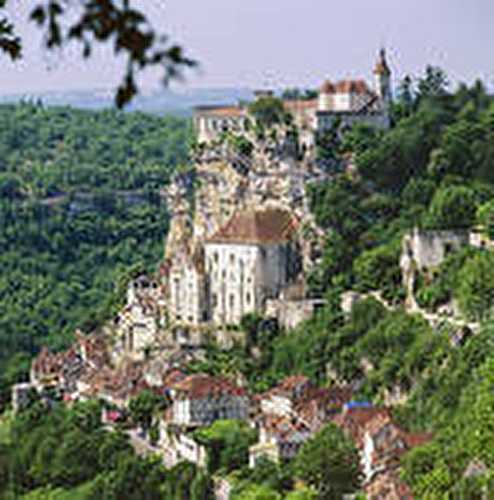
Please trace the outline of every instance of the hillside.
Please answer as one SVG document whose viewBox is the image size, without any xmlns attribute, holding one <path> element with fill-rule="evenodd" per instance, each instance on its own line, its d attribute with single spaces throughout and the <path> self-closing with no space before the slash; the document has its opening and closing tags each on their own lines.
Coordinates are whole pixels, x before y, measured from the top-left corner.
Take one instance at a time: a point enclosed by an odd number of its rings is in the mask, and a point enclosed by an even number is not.
<svg viewBox="0 0 494 500">
<path fill-rule="evenodd" d="M 163 119 L 142 114 L 122 114 L 110 111 L 88 112 L 62 108 L 46 108 L 26 104 L 1 106 L 0 163 L 0 267 L 1 271 L 0 288 L 0 365 L 1 407 L 8 397 L 8 387 L 13 381 L 26 379 L 31 357 L 46 343 L 59 350 L 70 342 L 76 327 L 91 328 L 106 318 L 121 300 L 123 287 L 119 287 L 120 280 L 143 268 L 151 268 L 160 258 L 168 223 L 168 213 L 158 192 L 177 167 L 185 163 L 189 130 L 187 121 L 170 118 Z"/>
<path fill-rule="evenodd" d="M 31 405 L 11 426 L 24 443 L 17 450 L 7 444 L 0 451 L 0 477 L 15 476 L 14 494 L 118 498 L 128 490 L 130 498 L 211 498 L 220 478 L 231 486 L 231 498 L 338 498 L 363 487 L 357 448 L 365 455 L 367 434 L 346 421 L 352 410 L 370 413 L 386 422 L 375 441 L 393 439 L 391 474 L 383 477 L 403 486 L 410 498 L 489 498 L 493 491 L 494 443 L 494 320 L 494 101 L 480 82 L 449 93 L 443 73 L 430 67 L 415 87 L 404 82 L 391 109 L 392 127 L 380 131 L 362 124 L 341 131 L 340 124 L 317 138 L 315 151 L 304 157 L 294 144 L 298 131 L 275 98 L 258 107 L 271 123 L 249 129 L 243 136 L 225 132 L 214 145 L 192 148 L 194 162 L 169 180 L 174 169 L 185 160 L 184 122 L 154 119 L 139 115 L 77 113 L 77 124 L 88 120 L 98 139 L 93 149 L 64 139 L 44 154 L 56 168 L 52 185 L 46 170 L 37 183 L 30 167 L 42 141 L 22 148 L 6 145 L 8 164 L 3 185 L 6 228 L 3 255 L 6 270 L 4 311 L 15 315 L 1 327 L 13 339 L 27 339 L 25 344 L 9 347 L 5 386 L 24 374 L 18 367 L 47 340 L 58 349 L 78 325 L 89 331 L 105 322 L 105 336 L 77 340 L 72 349 L 107 341 L 111 363 L 79 368 L 87 387 L 112 401 L 106 409 L 128 416 L 113 437 L 101 428 L 97 398 L 48 411 L 42 403 Z M 285 255 L 296 248 L 304 258 L 292 271 L 296 278 L 303 276 L 303 302 L 325 305 L 292 329 L 256 312 L 218 324 L 201 324 L 210 311 L 194 307 L 199 293 L 186 295 L 185 305 L 170 307 L 181 279 L 189 291 L 225 278 L 214 266 L 216 244 L 227 244 L 227 265 L 240 261 L 231 249 L 241 241 L 264 238 L 270 244 L 275 233 Z M 276 463 L 264 459 L 249 464 L 253 452 L 267 448 L 280 420 L 282 438 L 295 435 L 295 453 Z M 104 188 L 83 212 L 71 197 L 53 208 L 35 209 L 37 198 Z M 67 146 L 86 168 L 97 163 L 99 168 L 79 184 L 63 168 L 62 155 Z M 126 304 L 112 290 L 118 276 L 134 277 L 137 262 L 147 268 L 147 275 L 129 282 Z M 168 229 L 166 212 L 155 192 L 164 185 L 172 219 L 166 254 L 160 240 Z M 136 459 L 129 444 L 140 431 L 152 457 Z M 24 106 L 13 110 L 29 122 L 53 111 Z M 262 408 L 280 400 L 289 407 L 278 421 Z M 138 205 L 121 203 L 118 190 L 139 190 Z M 192 412 L 182 410 L 203 399 L 207 401 L 192 423 Z M 154 141 L 163 126 L 169 134 L 168 144 Z M 177 464 L 172 450 L 179 449 L 191 459 Z M 45 351 L 37 357 L 37 366 L 57 357 Z M 269 234 L 257 230 L 260 217 L 269 220 Z M 46 299 L 38 294 L 43 278 L 50 293 Z M 178 141 L 178 153 L 158 162 Z M 96 127 L 99 120 L 109 120 L 113 128 Z M 55 122 L 66 118 L 61 110 L 54 110 Z M 141 127 L 141 142 L 134 141 L 136 127 Z M 46 210 L 48 225 L 37 225 Z M 57 435 L 64 435 L 64 446 L 56 446 Z M 143 167 L 148 156 L 157 169 Z M 79 390 L 66 388 L 69 401 Z M 273 201 L 287 210 L 267 208 Z M 253 420 L 245 402 L 251 397 Z M 149 148 L 143 147 L 148 134 L 153 140 Z M 85 452 L 75 462 L 73 450 Z M 138 160 L 121 164 L 130 154 Z M 316 407 L 322 394 L 325 407 Z M 143 486 L 133 477 L 147 478 Z M 296 228 L 290 216 L 302 222 Z"/>
</svg>

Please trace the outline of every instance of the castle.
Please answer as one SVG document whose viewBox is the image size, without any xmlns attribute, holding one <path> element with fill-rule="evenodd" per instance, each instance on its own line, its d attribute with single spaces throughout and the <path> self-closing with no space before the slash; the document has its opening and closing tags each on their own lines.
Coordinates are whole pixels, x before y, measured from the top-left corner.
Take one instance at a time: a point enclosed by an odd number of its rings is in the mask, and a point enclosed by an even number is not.
<svg viewBox="0 0 494 500">
<path fill-rule="evenodd" d="M 323 83 L 319 90 L 317 98 L 306 100 L 284 100 L 283 104 L 286 111 L 291 114 L 301 134 L 301 142 L 307 147 L 314 145 L 315 135 L 330 129 L 337 119 L 343 127 L 350 127 L 356 123 L 365 123 L 378 128 L 389 128 L 389 106 L 392 98 L 391 85 L 391 72 L 387 62 L 385 50 L 382 48 L 374 68 L 374 89 L 370 88 L 365 80 L 345 80 L 334 83 L 328 80 Z M 198 136 L 198 143 L 210 143 L 217 139 L 222 132 L 229 131 L 243 132 L 247 129 L 249 120 L 248 106 L 242 105 L 236 106 L 203 106 L 195 108 L 194 123 Z M 257 92 L 255 97 L 263 97 L 267 95 L 273 95 L 272 91 Z"/>
<path fill-rule="evenodd" d="M 324 82 L 316 99 L 283 101 L 284 108 L 293 117 L 292 124 L 273 125 L 272 133 L 260 138 L 249 125 L 248 107 L 242 106 L 197 109 L 193 118 L 200 147 L 194 151 L 193 168 L 176 176 L 164 192 L 171 219 L 164 258 L 156 276 L 131 282 L 126 306 L 117 319 L 120 352 L 126 354 L 141 353 L 161 343 L 171 348 L 200 347 L 206 335 L 223 335 L 224 331 L 239 324 L 243 316 L 252 312 L 276 319 L 282 327 L 291 328 L 311 316 L 324 301 L 311 298 L 307 291 L 306 278 L 321 257 L 325 235 L 311 213 L 307 186 L 328 180 L 330 174 L 310 154 L 300 157 L 296 141 L 290 133 L 291 127 L 296 126 L 298 140 L 308 147 L 314 146 L 317 134 L 323 132 L 335 122 L 347 127 L 359 122 L 382 128 L 389 126 L 390 82 L 391 74 L 382 49 L 374 70 L 376 87 L 372 91 L 363 80 L 349 80 L 336 83 Z M 240 154 L 225 136 L 225 130 L 244 137 L 253 146 L 250 154 Z M 262 91 L 257 98 L 273 95 Z"/>
</svg>

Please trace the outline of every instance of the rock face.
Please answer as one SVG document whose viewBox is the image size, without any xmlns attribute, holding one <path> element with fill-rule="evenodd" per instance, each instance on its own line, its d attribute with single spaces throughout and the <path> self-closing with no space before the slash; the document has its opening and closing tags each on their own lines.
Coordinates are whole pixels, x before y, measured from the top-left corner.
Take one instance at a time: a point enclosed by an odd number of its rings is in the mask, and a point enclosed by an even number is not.
<svg viewBox="0 0 494 500">
<path fill-rule="evenodd" d="M 468 231 L 461 230 L 451 231 L 428 231 L 420 230 L 416 228 L 411 233 L 404 236 L 402 243 L 402 251 L 400 262 L 404 286 L 406 291 L 406 306 L 409 311 L 419 310 L 414 294 L 415 281 L 417 272 L 429 272 L 440 265 L 447 255 L 458 250 L 463 247 L 469 245 L 470 241 L 470 236 Z"/>
<path fill-rule="evenodd" d="M 307 184 L 325 181 L 328 176 L 306 156 L 302 161 L 297 156 L 297 148 L 285 127 L 279 125 L 269 139 L 260 140 L 246 133 L 244 139 L 252 144 L 252 152 L 248 156 L 238 153 L 228 140 L 203 147 L 196 152 L 193 168 L 177 175 L 163 193 L 172 217 L 163 260 L 158 273 L 151 281 L 156 284 L 151 293 L 137 295 L 131 284 L 126 308 L 120 316 L 118 328 L 122 352 L 142 351 L 166 339 L 169 344 L 176 329 L 220 330 L 226 326 L 238 324 L 245 313 L 265 313 L 269 301 L 269 311 L 289 328 L 311 315 L 318 304 L 306 300 L 304 277 L 319 258 L 325 234 L 316 224 L 310 210 L 306 190 Z M 303 293 L 295 298 L 290 296 L 290 289 L 301 282 Z"/>
</svg>

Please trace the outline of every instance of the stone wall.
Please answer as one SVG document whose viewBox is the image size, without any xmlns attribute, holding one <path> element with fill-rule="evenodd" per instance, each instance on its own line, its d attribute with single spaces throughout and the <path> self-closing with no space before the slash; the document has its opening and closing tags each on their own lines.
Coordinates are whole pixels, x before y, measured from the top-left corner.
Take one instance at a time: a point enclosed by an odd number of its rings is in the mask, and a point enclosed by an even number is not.
<svg viewBox="0 0 494 500">
<path fill-rule="evenodd" d="M 325 303 L 325 301 L 320 299 L 292 300 L 273 299 L 266 302 L 266 316 L 268 317 L 277 318 L 279 326 L 287 330 L 296 328 L 301 323 L 311 318 L 317 308 L 322 307 Z"/>
<path fill-rule="evenodd" d="M 448 231 L 424 230 L 415 229 L 411 234 L 405 236 L 403 240 L 403 252 L 402 259 L 408 258 L 414 261 L 418 270 L 427 270 L 439 266 L 444 259 L 449 253 L 459 250 L 460 248 L 469 244 L 469 233 L 465 230 L 452 230 Z"/>
</svg>

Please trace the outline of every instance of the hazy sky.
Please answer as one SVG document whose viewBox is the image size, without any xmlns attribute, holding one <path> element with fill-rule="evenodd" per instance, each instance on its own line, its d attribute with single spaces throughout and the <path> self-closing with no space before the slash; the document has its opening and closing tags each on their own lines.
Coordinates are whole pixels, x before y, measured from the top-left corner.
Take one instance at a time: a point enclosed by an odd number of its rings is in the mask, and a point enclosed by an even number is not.
<svg viewBox="0 0 494 500">
<path fill-rule="evenodd" d="M 195 87 L 218 86 L 317 86 L 325 78 L 336 79 L 352 76 L 372 77 L 371 71 L 379 46 L 387 46 L 391 66 L 397 79 L 407 73 L 418 74 L 428 62 L 445 68 L 453 81 L 461 80 L 470 81 L 480 76 L 492 87 L 494 83 L 494 59 L 491 52 L 494 47 L 494 0 L 298 0 L 133 0 L 151 16 L 153 25 L 184 45 L 189 55 L 201 62 L 201 70 L 189 74 L 186 85 Z M 54 89 L 112 87 L 121 77 L 121 61 L 115 61 L 110 50 L 100 50 L 90 63 L 82 63 L 75 48 L 47 56 L 41 48 L 41 39 L 35 27 L 26 21 L 28 9 L 34 0 L 11 0 L 10 13 L 25 41 L 25 58 L 15 65 L 2 56 L 0 60 L 0 93 Z M 156 86 L 156 74 L 148 74 L 143 81 L 146 87 Z"/>
</svg>

